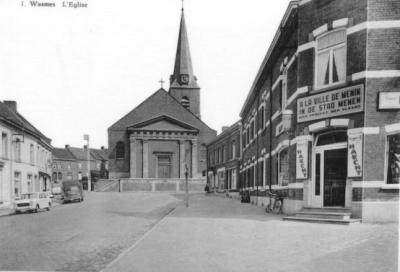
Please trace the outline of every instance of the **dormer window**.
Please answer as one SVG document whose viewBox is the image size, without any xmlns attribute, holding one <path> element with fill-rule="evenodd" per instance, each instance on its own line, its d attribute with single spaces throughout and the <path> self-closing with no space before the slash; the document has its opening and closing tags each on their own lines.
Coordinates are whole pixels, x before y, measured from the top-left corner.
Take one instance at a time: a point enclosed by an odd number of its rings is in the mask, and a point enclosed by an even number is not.
<svg viewBox="0 0 400 272">
<path fill-rule="evenodd" d="M 315 72 L 316 77 L 315 84 L 317 88 L 329 87 L 329 86 L 345 82 L 346 78 L 346 42 L 347 38 L 346 34 L 346 30 L 342 29 L 340 30 L 332 31 L 325 34 L 317 38 L 316 59 L 316 74 Z"/>
<path fill-rule="evenodd" d="M 191 108 L 190 107 L 190 101 L 188 97 L 184 96 L 182 97 L 180 102 L 183 107 L 187 109 Z"/>
</svg>

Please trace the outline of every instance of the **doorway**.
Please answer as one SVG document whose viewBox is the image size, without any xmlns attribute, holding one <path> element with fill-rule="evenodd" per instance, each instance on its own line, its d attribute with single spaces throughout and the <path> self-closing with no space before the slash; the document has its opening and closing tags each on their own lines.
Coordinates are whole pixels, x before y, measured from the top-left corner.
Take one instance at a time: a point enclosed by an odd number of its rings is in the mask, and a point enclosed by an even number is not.
<svg viewBox="0 0 400 272">
<path fill-rule="evenodd" d="M 333 132 L 328 136 L 332 139 L 326 142 L 327 134 L 321 135 L 321 138 L 317 137 L 313 152 L 313 198 L 312 203 L 314 207 L 345 207 L 345 201 L 346 184 L 347 174 L 347 132 Z"/>
<path fill-rule="evenodd" d="M 157 169 L 158 178 L 167 179 L 171 178 L 171 156 L 167 155 L 158 155 L 157 159 L 158 163 L 158 171 Z"/>
</svg>

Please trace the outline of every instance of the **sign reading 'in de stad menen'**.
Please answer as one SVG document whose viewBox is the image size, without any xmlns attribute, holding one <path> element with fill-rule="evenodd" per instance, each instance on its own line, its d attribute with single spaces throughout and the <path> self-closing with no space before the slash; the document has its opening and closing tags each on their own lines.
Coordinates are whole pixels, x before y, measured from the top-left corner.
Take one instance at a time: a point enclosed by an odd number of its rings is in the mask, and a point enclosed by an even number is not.
<svg viewBox="0 0 400 272">
<path fill-rule="evenodd" d="M 342 89 L 322 93 L 298 99 L 297 104 L 297 122 L 304 122 L 319 119 L 328 118 L 336 116 L 350 114 L 363 111 L 364 107 L 364 97 L 363 84 Z"/>
</svg>

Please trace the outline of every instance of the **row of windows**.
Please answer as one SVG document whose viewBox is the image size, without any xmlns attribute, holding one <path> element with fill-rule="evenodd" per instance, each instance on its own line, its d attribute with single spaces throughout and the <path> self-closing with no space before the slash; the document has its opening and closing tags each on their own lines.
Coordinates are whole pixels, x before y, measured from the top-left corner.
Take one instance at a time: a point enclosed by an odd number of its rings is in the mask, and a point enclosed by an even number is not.
<svg viewBox="0 0 400 272">
<path fill-rule="evenodd" d="M 30 193 L 31 192 L 39 191 L 40 189 L 40 185 L 38 177 L 38 175 L 27 174 L 26 177 L 26 192 Z M 17 197 L 22 193 L 22 186 L 21 181 L 22 183 L 22 177 L 21 172 L 15 171 L 14 174 L 14 192 Z"/>
<path fill-rule="evenodd" d="M 29 163 L 33 165 L 37 164 L 43 167 L 44 169 L 47 165 L 47 158 L 46 151 L 38 146 L 37 147 L 36 152 L 35 150 L 35 146 L 34 144 L 30 144 L 29 149 Z M 2 132 L 1 139 L 1 157 L 4 158 L 9 158 L 8 135 L 9 134 L 3 133 Z M 14 143 L 13 146 L 13 150 L 14 160 L 21 162 L 22 160 L 21 156 L 22 152 L 22 142 L 20 138 L 16 138 Z"/>
<path fill-rule="evenodd" d="M 315 65 L 315 89 L 319 89 L 337 85 L 346 81 L 347 39 L 346 30 L 341 29 L 339 30 L 331 31 L 317 38 Z M 264 105 L 262 106 L 243 133 L 243 137 L 242 146 L 245 147 L 250 144 L 253 139 L 257 136 L 257 130 L 264 129 L 266 120 Z M 279 111 L 283 111 L 287 107 L 288 95 L 288 71 L 293 62 L 287 65 L 284 65 L 281 76 L 282 84 L 279 93 Z"/>
<path fill-rule="evenodd" d="M 267 160 L 263 160 L 258 162 L 252 166 L 248 168 L 241 173 L 242 186 L 245 187 L 266 186 L 265 181 L 267 173 L 266 168 L 267 170 Z M 273 177 L 272 184 L 275 185 L 286 186 L 289 182 L 289 156 L 288 147 L 280 151 L 276 156 L 275 164 L 276 174 L 274 179 Z"/>
<path fill-rule="evenodd" d="M 385 161 L 386 169 L 386 184 L 400 184 L 400 134 L 395 134 L 387 136 L 386 144 L 387 148 Z M 267 160 L 263 160 L 243 171 L 241 176 L 243 183 L 243 187 L 264 186 L 264 178 L 266 174 L 266 164 Z M 272 184 L 275 185 L 286 186 L 289 182 L 289 149 L 284 147 L 276 156 L 275 164 L 276 174 Z M 340 132 L 338 133 L 330 133 L 324 134 L 317 138 L 316 146 L 325 145 L 340 142 L 347 142 L 347 134 Z M 316 155 L 317 165 L 319 165 L 318 160 L 321 158 Z M 315 189 L 318 191 L 319 187 Z"/>
<path fill-rule="evenodd" d="M 232 141 L 230 144 L 230 147 L 229 154 L 227 154 L 227 150 L 225 145 L 224 145 L 221 147 L 217 148 L 212 152 L 209 153 L 209 159 L 210 165 L 213 165 L 223 163 L 229 160 L 234 160 L 236 157 L 236 151 L 237 153 L 236 146 L 236 141 Z"/>
</svg>

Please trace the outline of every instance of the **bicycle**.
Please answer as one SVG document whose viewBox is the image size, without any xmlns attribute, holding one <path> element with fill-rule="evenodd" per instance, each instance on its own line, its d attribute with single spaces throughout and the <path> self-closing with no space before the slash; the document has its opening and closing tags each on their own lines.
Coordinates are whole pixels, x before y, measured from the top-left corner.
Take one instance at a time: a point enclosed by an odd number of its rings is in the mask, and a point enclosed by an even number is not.
<svg viewBox="0 0 400 272">
<path fill-rule="evenodd" d="M 270 197 L 270 199 L 269 203 L 266 207 L 266 211 L 267 213 L 280 214 L 282 213 L 283 199 L 283 197 L 278 194 L 275 194 L 269 191 L 267 192 Z"/>
</svg>

